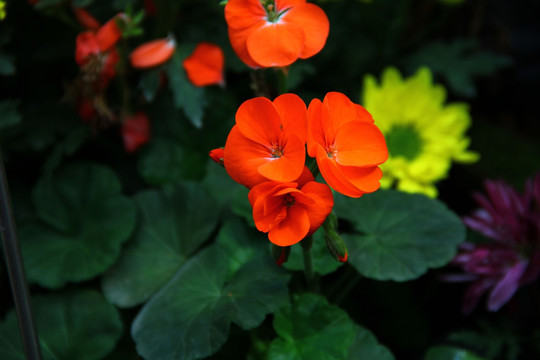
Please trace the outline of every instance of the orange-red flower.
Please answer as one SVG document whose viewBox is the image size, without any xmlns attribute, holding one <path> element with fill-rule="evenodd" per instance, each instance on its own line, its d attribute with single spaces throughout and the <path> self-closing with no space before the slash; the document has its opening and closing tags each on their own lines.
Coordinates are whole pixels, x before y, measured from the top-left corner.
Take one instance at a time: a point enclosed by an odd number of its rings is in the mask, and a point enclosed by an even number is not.
<svg viewBox="0 0 540 360">
<path fill-rule="evenodd" d="M 315 157 L 320 171 L 325 180 L 334 190 L 351 197 L 359 197 L 366 193 L 376 191 L 380 186 L 379 181 L 382 176 L 382 171 L 377 166 L 386 161 L 388 152 L 383 134 L 373 123 L 373 118 L 362 106 L 353 103 L 343 94 L 335 92 L 329 92 L 322 101 L 315 99 L 310 103 L 308 111 L 308 138 L 307 143 L 308 153 L 311 157 Z"/>
<path fill-rule="evenodd" d="M 139 46 L 131 52 L 130 57 L 131 65 L 135 68 L 147 68 L 161 65 L 170 59 L 174 53 L 176 46 L 176 41 L 171 35 L 170 37 L 155 40 L 144 43 Z"/>
<path fill-rule="evenodd" d="M 247 196 L 253 209 L 253 216 L 255 224 L 258 230 L 267 233 L 270 241 L 279 246 L 289 246 L 297 243 L 307 236 L 313 234 L 322 224 L 332 209 L 334 202 L 332 192 L 327 185 L 315 182 L 313 176 L 305 166 L 302 175 L 296 182 L 264 182 L 253 187 Z"/>
<path fill-rule="evenodd" d="M 304 0 L 229 0 L 225 8 L 225 16 L 228 26 L 229 39 L 234 50 L 241 60 L 251 67 L 280 67 L 289 65 L 299 58 L 303 59 L 308 58 L 316 54 L 323 48 L 329 33 L 329 21 L 323 10 L 316 5 L 308 3 Z"/>
<path fill-rule="evenodd" d="M 148 142 L 150 138 L 150 124 L 149 120 L 147 116 L 144 112 L 139 112 L 131 116 L 126 117 L 122 125 L 121 131 L 125 149 L 129 153 L 135 152 L 138 148 Z"/>
<path fill-rule="evenodd" d="M 192 54 L 183 61 L 183 66 L 187 74 L 189 80 L 196 86 L 203 86 L 216 84 L 220 85 L 224 84 L 223 74 L 224 60 L 224 56 L 223 52 L 219 46 L 209 43 L 203 42 L 198 44 Z"/>
<path fill-rule="evenodd" d="M 224 151 L 224 165 L 231 178 L 249 188 L 262 182 L 271 181 L 291 182 L 297 179 L 302 172 L 305 164 L 305 147 L 307 132 L 306 115 L 307 111 L 304 103 L 296 94 L 285 94 L 276 98 L 273 102 L 266 98 L 260 97 L 245 101 L 238 109 L 236 115 L 236 124 L 232 129 L 227 139 Z"/>
</svg>

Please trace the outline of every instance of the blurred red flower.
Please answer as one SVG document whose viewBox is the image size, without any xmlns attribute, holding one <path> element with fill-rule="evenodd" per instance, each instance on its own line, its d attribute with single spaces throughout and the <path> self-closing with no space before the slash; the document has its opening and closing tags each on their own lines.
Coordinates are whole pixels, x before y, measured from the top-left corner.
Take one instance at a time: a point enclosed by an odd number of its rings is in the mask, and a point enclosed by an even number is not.
<svg viewBox="0 0 540 360">
<path fill-rule="evenodd" d="M 138 112 L 131 116 L 126 117 L 123 122 L 121 130 L 123 140 L 125 149 L 129 153 L 133 153 L 141 146 L 148 142 L 150 138 L 150 123 L 147 115 L 143 112 Z"/>
</svg>

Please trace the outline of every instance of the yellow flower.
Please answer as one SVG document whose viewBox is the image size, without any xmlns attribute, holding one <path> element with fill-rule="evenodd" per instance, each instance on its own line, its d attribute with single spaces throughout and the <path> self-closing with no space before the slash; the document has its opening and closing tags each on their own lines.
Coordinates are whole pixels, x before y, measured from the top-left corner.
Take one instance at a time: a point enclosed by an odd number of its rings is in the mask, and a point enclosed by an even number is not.
<svg viewBox="0 0 540 360">
<path fill-rule="evenodd" d="M 364 81 L 363 104 L 372 115 L 377 125 L 385 136 L 389 152 L 389 158 L 381 167 L 384 174 L 380 184 L 384 189 L 395 185 L 401 191 L 427 194 L 431 197 L 437 197 L 437 190 L 434 183 L 446 177 L 452 162 L 471 163 L 479 159 L 479 154 L 466 150 L 471 140 L 463 135 L 470 126 L 471 120 L 467 105 L 463 103 L 455 103 L 445 104 L 446 92 L 443 86 L 433 84 L 431 71 L 425 67 L 419 69 L 414 76 L 404 79 L 397 69 L 391 67 L 384 70 L 380 86 L 372 75 L 367 75 Z"/>
<path fill-rule="evenodd" d="M 0 1 L 0 20 L 3 20 L 6 16 L 5 6 L 5 4 L 6 6 L 5 1 Z"/>
</svg>

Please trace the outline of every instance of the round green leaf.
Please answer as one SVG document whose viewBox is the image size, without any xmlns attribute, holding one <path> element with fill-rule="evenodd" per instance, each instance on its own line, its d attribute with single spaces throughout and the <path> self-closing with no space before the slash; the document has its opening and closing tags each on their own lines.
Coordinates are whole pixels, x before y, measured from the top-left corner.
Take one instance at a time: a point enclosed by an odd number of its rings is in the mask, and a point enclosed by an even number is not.
<svg viewBox="0 0 540 360">
<path fill-rule="evenodd" d="M 50 178 L 45 177 L 40 180 L 32 192 L 37 218 L 23 223 L 20 230 L 21 247 L 28 279 L 46 287 L 57 288 L 70 281 L 74 282 L 88 280 L 107 270 L 118 258 L 122 244 L 131 235 L 135 222 L 135 208 L 131 200 L 121 194 L 121 185 L 115 174 L 107 168 L 101 166 L 88 164 L 79 164 L 62 169 L 58 174 Z"/>
<path fill-rule="evenodd" d="M 360 326 L 356 326 L 356 335 L 353 343 L 349 349 L 349 353 L 347 360 L 371 359 L 376 360 L 393 360 L 395 359 L 392 353 L 385 347 L 379 344 L 373 334 L 368 330 Z"/>
<path fill-rule="evenodd" d="M 159 185 L 172 184 L 182 179 L 187 180 L 193 180 L 197 175 L 204 173 L 204 160 L 201 155 L 184 149 L 173 141 L 165 139 L 155 139 L 144 148 L 138 162 L 138 170 L 142 178 L 150 184 Z"/>
<path fill-rule="evenodd" d="M 110 301 L 119 306 L 124 307 L 134 306 L 143 302 L 151 296 L 165 284 L 184 263 L 187 259 L 202 243 L 206 241 L 218 222 L 218 209 L 201 185 L 193 183 L 181 183 L 174 187 L 164 189 L 160 191 L 152 190 L 139 193 L 134 197 L 139 213 L 138 226 L 135 232 L 133 241 L 126 247 L 117 263 L 103 276 L 102 287 L 105 295 Z"/>
<path fill-rule="evenodd" d="M 478 356 L 467 350 L 459 348 L 447 346 L 437 346 L 429 349 L 424 359 L 425 360 L 487 360 L 484 358 Z"/>
<path fill-rule="evenodd" d="M 353 344 L 356 326 L 344 311 L 338 307 L 328 304 L 325 298 L 315 294 L 294 295 L 291 305 L 285 307 L 275 314 L 273 326 L 279 337 L 270 344 L 268 355 L 269 360 L 309 360 L 313 359 L 324 360 L 331 360 L 346 359 L 349 347 Z"/>
<path fill-rule="evenodd" d="M 257 242 L 260 238 L 256 232 L 249 231 L 239 222 L 225 224 L 222 231 L 227 232 L 227 239 L 233 232 L 238 240 L 235 252 L 231 253 L 234 248 L 232 241 L 227 240 L 227 248 L 219 242 L 205 249 L 189 260 L 161 290 L 147 302 L 133 322 L 131 331 L 139 354 L 146 359 L 180 359 L 187 360 L 207 357 L 219 349 L 227 339 L 231 321 L 245 330 L 253 328 L 261 324 L 267 314 L 277 310 L 287 299 L 289 275 L 273 263 L 263 243 Z"/>
<path fill-rule="evenodd" d="M 75 293 L 67 293 L 35 297 L 32 302 L 33 311 L 43 359 L 48 360 L 101 359 L 113 349 L 122 332 L 122 323 L 116 308 L 106 301 L 101 294 L 95 291 L 86 290 Z M 16 313 L 12 309 L 7 315 L 5 320 L 0 326 L 0 358 L 4 360 L 25 360 L 25 355 L 19 333 Z"/>
<path fill-rule="evenodd" d="M 313 235 L 313 244 L 311 249 L 313 265 L 313 270 L 320 275 L 325 275 L 331 273 L 344 264 L 335 260 L 330 253 L 326 245 L 324 237 L 325 233 L 323 228 L 321 226 Z M 291 253 L 287 262 L 283 265 L 286 269 L 300 271 L 304 270 L 303 250 L 301 245 L 299 244 L 291 246 Z"/>
<path fill-rule="evenodd" d="M 462 221 L 440 201 L 416 194 L 411 194 L 390 190 L 380 190 L 375 193 L 366 195 L 359 199 L 353 199 L 336 194 L 334 208 L 338 218 L 347 220 L 353 228 L 353 233 L 343 233 L 342 236 L 349 248 L 349 262 L 364 276 L 378 280 L 406 281 L 419 277 L 430 268 L 440 267 L 448 263 L 454 256 L 457 250 L 457 245 L 465 239 L 465 229 Z"/>
</svg>

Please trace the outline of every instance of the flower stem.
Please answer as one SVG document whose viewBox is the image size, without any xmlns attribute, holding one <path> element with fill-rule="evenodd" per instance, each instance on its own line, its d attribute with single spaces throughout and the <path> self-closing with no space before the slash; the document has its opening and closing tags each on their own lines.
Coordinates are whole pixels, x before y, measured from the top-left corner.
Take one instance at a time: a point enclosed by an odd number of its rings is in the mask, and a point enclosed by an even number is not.
<svg viewBox="0 0 540 360">
<path fill-rule="evenodd" d="M 278 94 L 284 94 L 288 92 L 288 68 L 284 67 L 282 67 L 276 69 L 277 73 L 277 80 Z"/>
<path fill-rule="evenodd" d="M 17 238 L 15 224 L 10 196 L 1 151 L 0 154 L 0 232 L 3 242 L 3 246 L 5 259 L 12 290 L 24 351 L 27 360 L 42 360 L 40 347 L 33 319 L 30 303 L 30 296 L 25 274 L 23 263 Z"/>
<path fill-rule="evenodd" d="M 299 242 L 303 249 L 304 273 L 306 280 L 307 287 L 312 291 L 318 292 L 318 286 L 315 280 L 315 274 L 313 270 L 313 266 L 311 249 L 313 241 L 312 235 Z"/>
</svg>

